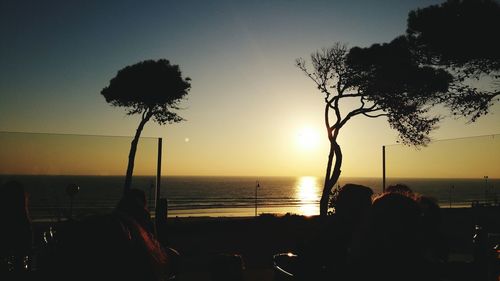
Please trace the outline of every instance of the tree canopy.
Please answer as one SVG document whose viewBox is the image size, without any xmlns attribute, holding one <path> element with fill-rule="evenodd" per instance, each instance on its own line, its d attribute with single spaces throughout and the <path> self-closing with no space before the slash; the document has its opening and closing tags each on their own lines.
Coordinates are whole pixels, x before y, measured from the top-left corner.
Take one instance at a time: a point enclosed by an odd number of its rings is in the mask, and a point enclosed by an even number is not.
<svg viewBox="0 0 500 281">
<path fill-rule="evenodd" d="M 367 48 L 353 47 L 346 56 L 346 63 L 352 74 L 348 79 L 357 93 L 364 102 L 370 102 L 387 116 L 390 126 L 398 131 L 400 140 L 405 144 L 422 145 L 429 141 L 428 135 L 438 121 L 439 116 L 429 116 L 429 108 L 439 100 L 440 96 L 448 91 L 449 85 L 452 81 L 452 76 L 445 70 L 420 65 L 414 58 L 405 37 L 398 37 L 389 43 L 381 44 L 375 44 Z"/>
<path fill-rule="evenodd" d="M 500 33 L 500 5 L 495 0 L 450 0 L 439 5 L 435 5 L 409 12 L 406 36 L 417 61 L 422 64 L 440 68 L 446 68 L 453 76 L 453 81 L 447 94 L 442 95 L 441 101 L 456 115 L 469 117 L 472 122 L 482 115 L 487 114 L 491 105 L 500 99 L 500 84 L 498 80 L 500 76 L 500 41 L 497 37 Z"/>
<path fill-rule="evenodd" d="M 166 123 L 170 123 L 182 121 L 184 119 L 171 110 L 179 109 L 178 105 L 187 95 L 191 87 L 190 82 L 190 78 L 183 78 L 178 65 L 171 65 L 169 61 L 165 59 L 155 60 L 147 60 L 121 69 L 113 79 L 111 79 L 110 84 L 101 91 L 107 102 L 114 106 L 123 107 L 127 107 L 127 115 L 138 114 L 149 114 L 158 123 L 162 125 Z"/>
<path fill-rule="evenodd" d="M 413 47 L 418 53 L 422 61 L 431 64 L 438 64 L 456 67 L 467 67 L 471 74 L 479 71 L 488 73 L 500 70 L 500 41 L 498 37 L 500 33 L 500 5 L 492 0 L 455 0 L 445 2 L 439 5 L 434 5 L 421 9 L 414 10 L 409 13 L 407 25 L 407 35 Z"/>
<path fill-rule="evenodd" d="M 112 78 L 108 86 L 101 91 L 107 102 L 114 106 L 123 107 L 127 108 L 127 115 L 141 114 L 141 119 L 131 144 L 124 187 L 125 191 L 131 188 L 132 176 L 137 147 L 141 133 L 146 123 L 152 118 L 156 122 L 161 125 L 183 121 L 184 119 L 178 115 L 173 110 L 179 109 L 179 104 L 187 95 L 191 87 L 190 78 L 183 78 L 178 65 L 173 65 L 166 59 L 158 60 L 147 60 L 121 69 L 114 78 Z"/>
</svg>

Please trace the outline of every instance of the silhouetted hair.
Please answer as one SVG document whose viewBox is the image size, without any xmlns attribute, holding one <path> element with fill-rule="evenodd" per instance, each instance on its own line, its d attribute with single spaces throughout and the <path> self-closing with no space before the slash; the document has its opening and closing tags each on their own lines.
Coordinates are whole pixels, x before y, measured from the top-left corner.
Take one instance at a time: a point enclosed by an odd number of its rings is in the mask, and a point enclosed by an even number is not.
<svg viewBox="0 0 500 281">
<path fill-rule="evenodd" d="M 406 246 L 414 246 L 416 242 L 419 232 L 421 211 L 419 206 L 413 198 L 398 192 L 396 193 L 385 193 L 375 199 L 372 206 L 371 211 L 372 218 L 376 232 L 383 235 L 383 240 L 388 241 L 391 245 L 396 247 L 392 249 L 405 245 Z"/>
<path fill-rule="evenodd" d="M 421 236 L 422 232 L 420 223 L 421 215 L 420 207 L 413 196 L 407 196 L 403 193 L 397 192 L 389 192 L 381 195 L 374 200 L 371 210 L 369 223 L 365 231 L 357 242 L 354 251 L 354 268 L 361 269 L 351 273 L 356 276 L 352 280 L 384 280 L 388 281 L 397 280 L 434 280 L 435 276 L 430 273 L 431 269 L 425 261 Z"/>
<path fill-rule="evenodd" d="M 335 202 L 335 212 L 337 215 L 359 217 L 361 213 L 365 212 L 371 205 L 373 192 L 371 188 L 362 185 L 352 184 L 346 184 L 340 189 L 339 193 Z"/>
<path fill-rule="evenodd" d="M 388 187 L 387 187 L 385 192 L 388 193 L 399 193 L 405 195 L 412 195 L 413 193 L 413 192 L 410 187 L 404 184 L 394 184 L 396 185 L 391 185 Z"/>
</svg>

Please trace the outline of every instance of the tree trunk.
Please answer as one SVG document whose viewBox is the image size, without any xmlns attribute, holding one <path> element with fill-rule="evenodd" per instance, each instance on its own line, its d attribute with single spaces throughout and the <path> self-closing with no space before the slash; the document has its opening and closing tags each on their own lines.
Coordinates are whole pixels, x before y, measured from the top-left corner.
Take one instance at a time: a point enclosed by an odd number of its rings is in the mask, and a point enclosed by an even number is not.
<svg viewBox="0 0 500 281">
<path fill-rule="evenodd" d="M 134 167 L 135 156 L 137 149 L 138 142 L 143 129 L 145 125 L 149 120 L 151 118 L 152 114 L 148 113 L 142 119 L 136 131 L 136 133 L 133 140 L 132 140 L 128 159 L 128 163 L 125 180 L 124 187 L 124 193 L 131 188 L 133 171 Z"/>
<path fill-rule="evenodd" d="M 320 201 L 320 216 L 324 218 L 327 214 L 328 207 L 329 195 L 331 188 L 329 186 L 331 171 L 334 154 L 333 144 L 331 142 L 330 145 L 330 149 L 325 177 L 324 182 L 322 195 Z"/>
<path fill-rule="evenodd" d="M 342 155 L 341 149 L 339 145 L 336 141 L 336 138 L 331 138 L 330 141 L 330 151 L 328 159 L 327 169 L 325 177 L 324 186 L 322 194 L 320 201 L 320 216 L 323 217 L 327 216 L 330 195 L 331 191 L 337 182 L 339 178 L 341 173 Z M 335 163 L 332 171 L 332 165 L 335 158 Z"/>
</svg>

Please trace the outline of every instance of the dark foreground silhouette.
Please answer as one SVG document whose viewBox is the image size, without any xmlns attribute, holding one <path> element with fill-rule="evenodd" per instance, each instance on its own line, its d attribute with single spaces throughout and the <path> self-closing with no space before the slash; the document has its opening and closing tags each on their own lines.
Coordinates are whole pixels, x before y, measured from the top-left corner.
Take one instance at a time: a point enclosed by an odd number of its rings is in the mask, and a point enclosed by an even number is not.
<svg viewBox="0 0 500 281">
<path fill-rule="evenodd" d="M 45 263 L 39 270 L 39 274 L 45 278 L 55 280 L 164 280 L 169 274 L 169 257 L 158 241 L 146 230 L 132 218 L 117 212 L 107 215 L 98 215 L 87 218 L 81 221 L 70 221 L 58 227 L 58 239 L 57 244 L 50 254 L 44 257 Z"/>
<path fill-rule="evenodd" d="M 321 219 L 322 226 L 317 232 L 301 242 L 295 253 L 274 255 L 275 280 L 496 280 L 500 275 L 500 260 L 498 256 L 500 241 L 493 241 L 496 236 L 492 233 L 495 229 L 490 227 L 488 235 L 478 226 L 475 240 L 467 239 L 474 244 L 475 253 L 473 262 L 464 262 L 449 261 L 449 241 L 442 231 L 442 216 L 440 208 L 434 199 L 414 193 L 409 186 L 400 184 L 389 187 L 386 192 L 372 199 L 371 188 L 348 184 L 341 189 L 334 204 L 335 213 L 327 219 Z M 484 221 L 481 225 L 496 225 L 493 223 Z"/>
<path fill-rule="evenodd" d="M 489 226 L 499 219 L 497 213 L 479 214 L 484 209 L 476 208 L 456 210 L 451 209 L 441 210 L 433 199 L 413 193 L 409 187 L 395 186 L 387 189 L 391 191 L 376 197 L 372 202 L 372 192 L 370 188 L 357 185 L 345 185 L 338 194 L 335 204 L 335 214 L 326 218 L 316 217 L 310 218 L 290 215 L 285 217 L 261 216 L 257 218 L 223 219 L 219 218 L 177 219 L 161 223 L 166 226 L 158 239 L 134 217 L 134 212 L 127 208 L 119 207 L 111 214 L 90 216 L 82 219 L 65 221 L 51 226 L 52 231 L 44 231 L 43 242 L 35 247 L 36 267 L 28 276 L 33 280 L 165 280 L 175 275 L 180 280 L 268 280 L 259 275 L 253 275 L 256 271 L 270 269 L 272 253 L 289 252 L 295 253 L 275 257 L 275 262 L 295 275 L 289 276 L 276 271 L 273 278 L 278 280 L 488 280 L 498 275 L 498 259 L 494 259 L 492 233 L 499 230 Z M 474 262 L 462 262 L 448 261 L 449 245 L 453 236 L 463 236 L 461 244 L 474 250 L 460 249 L 474 255 Z M 182 263 L 178 264 L 177 254 L 158 241 L 167 233 L 170 242 L 183 253 Z M 119 205 L 132 198 L 139 198 L 132 205 L 143 213 L 144 207 L 141 194 L 131 195 L 129 199 L 124 197 Z M 444 222 L 450 223 L 450 218 L 460 223 L 457 231 L 448 229 L 446 236 L 441 231 Z M 473 230 L 468 221 L 477 223 L 473 240 L 467 229 Z M 26 207 L 25 194 L 21 192 L 24 204 L 22 210 Z M 40 231 L 40 225 L 34 224 L 36 230 Z M 11 280 L 2 276 L 0 280 Z M 192 275 L 197 272 L 205 275 Z M 28 217 L 26 209 L 24 218 Z"/>
<path fill-rule="evenodd" d="M 19 183 L 14 181 L 10 181 L 1 186 L 0 191 L 0 223 L 2 224 L 0 234 L 0 272 L 21 272 L 29 270 L 30 265 L 29 256 L 31 255 L 33 247 L 33 234 L 30 216 L 28 210 L 28 197 L 23 186 Z"/>
</svg>

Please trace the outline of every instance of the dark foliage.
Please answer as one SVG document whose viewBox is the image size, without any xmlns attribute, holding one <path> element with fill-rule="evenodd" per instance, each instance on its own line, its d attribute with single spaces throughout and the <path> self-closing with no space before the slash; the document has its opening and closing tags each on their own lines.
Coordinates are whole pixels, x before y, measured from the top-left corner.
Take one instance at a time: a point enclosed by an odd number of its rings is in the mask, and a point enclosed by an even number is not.
<svg viewBox="0 0 500 281">
<path fill-rule="evenodd" d="M 421 58 L 432 64 L 440 64 L 461 67 L 467 67 L 471 73 L 478 71 L 485 72 L 498 71 L 500 67 L 500 41 L 498 37 L 500 33 L 500 4 L 492 0 L 452 0 L 439 5 L 435 5 L 409 12 L 407 34 L 411 42 L 418 52 Z"/>
<path fill-rule="evenodd" d="M 110 82 L 109 86 L 105 87 L 101 92 L 107 102 L 114 106 L 124 107 L 128 108 L 127 115 L 149 113 L 157 123 L 162 124 L 182 121 L 183 119 L 171 110 L 178 109 L 178 105 L 185 97 L 190 89 L 190 78 L 183 79 L 178 65 L 171 65 L 169 61 L 164 59 L 156 60 L 148 60 L 126 67 L 119 71 L 115 77 Z"/>
<path fill-rule="evenodd" d="M 398 131 L 401 141 L 406 144 L 422 145 L 429 141 L 427 136 L 439 120 L 437 116 L 428 116 L 429 106 L 436 102 L 442 94 L 448 92 L 448 87 L 452 80 L 452 76 L 444 70 L 421 65 L 416 62 L 405 37 L 399 37 L 388 44 L 376 44 L 366 48 L 353 47 L 347 55 L 347 64 L 352 72 L 351 83 L 364 95 L 366 100 L 375 104 L 386 113 L 390 126 Z"/>
<path fill-rule="evenodd" d="M 498 37 L 500 33 L 500 4 L 493 0 L 450 0 L 445 3 L 410 12 L 408 17 L 407 36 L 416 59 L 422 64 L 449 69 L 454 79 L 447 94 L 441 96 L 441 100 L 455 115 L 469 117 L 472 122 L 481 116 L 488 113 L 489 108 L 494 102 L 499 100 L 500 92 L 498 88 L 498 80 L 500 76 L 500 41 Z M 482 85 L 477 85 L 480 80 Z M 490 84 L 488 88 L 484 86 Z"/>
<path fill-rule="evenodd" d="M 101 92 L 107 102 L 114 106 L 123 107 L 127 107 L 127 115 L 141 114 L 141 120 L 131 144 L 124 187 L 125 191 L 131 188 L 132 175 L 134 166 L 135 155 L 140 135 L 146 123 L 152 118 L 156 122 L 161 125 L 183 121 L 183 118 L 177 115 L 173 110 L 179 109 L 178 105 L 185 97 L 188 93 L 191 87 L 190 78 L 183 78 L 178 65 L 171 65 L 169 61 L 165 59 L 156 60 L 148 60 L 126 67 L 119 71 L 115 77 L 111 80 L 109 86 L 105 87 Z"/>
</svg>

